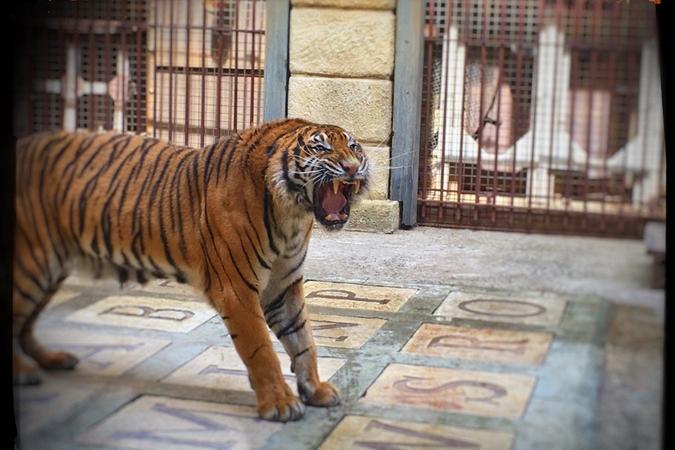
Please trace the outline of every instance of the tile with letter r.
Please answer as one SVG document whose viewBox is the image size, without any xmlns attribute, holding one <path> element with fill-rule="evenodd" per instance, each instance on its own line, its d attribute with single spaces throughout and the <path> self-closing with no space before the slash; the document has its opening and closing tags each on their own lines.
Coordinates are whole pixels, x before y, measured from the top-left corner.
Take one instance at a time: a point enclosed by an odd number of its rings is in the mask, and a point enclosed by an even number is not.
<svg viewBox="0 0 675 450">
<path fill-rule="evenodd" d="M 304 292 L 306 301 L 311 305 L 339 308 L 356 309 L 389 312 L 396 312 L 416 293 L 416 289 L 400 288 L 357 284 L 311 281 L 304 283 Z"/>
<path fill-rule="evenodd" d="M 421 325 L 402 350 L 402 352 L 437 357 L 457 358 L 461 359 L 507 363 L 539 365 L 544 361 L 553 337 L 552 333 L 508 330 L 488 328 L 463 327 L 426 323 Z"/>
<path fill-rule="evenodd" d="M 75 370 L 88 373 L 102 375 L 119 375 L 141 363 L 171 343 L 171 340 L 133 336 L 95 333 L 79 330 L 46 330 L 38 326 L 36 332 L 36 337 L 43 342 L 48 342 L 51 348 L 68 351 L 76 355 L 80 361 Z"/>
<path fill-rule="evenodd" d="M 109 296 L 85 308 L 79 310 L 66 317 L 65 321 L 97 325 L 104 325 L 188 333 L 217 314 L 216 311 L 205 302 L 182 301 L 136 296 Z"/>
<path fill-rule="evenodd" d="M 514 436 L 510 433 L 494 430 L 462 428 L 426 423 L 421 423 L 360 416 L 345 416 L 319 448 L 319 450 L 366 449 L 401 449 L 405 448 L 434 449 L 461 449 L 490 450 L 509 450 Z"/>
<path fill-rule="evenodd" d="M 271 435 L 282 428 L 283 424 L 260 420 L 254 407 L 200 401 L 186 400 L 155 396 L 142 396 L 105 419 L 99 424 L 76 437 L 76 443 L 109 447 L 156 450 L 185 450 L 210 448 L 223 449 L 258 449 L 263 447 Z"/>
<path fill-rule="evenodd" d="M 368 390 L 362 401 L 366 403 L 401 406 L 494 417 L 503 417 L 516 420 L 523 414 L 536 381 L 535 377 L 524 375 L 471 371 L 397 364 L 389 364 Z"/>
<path fill-rule="evenodd" d="M 359 348 L 371 338 L 382 326 L 387 321 L 382 319 L 368 318 L 310 313 L 312 333 L 317 346 L 348 348 Z"/>
<path fill-rule="evenodd" d="M 212 346 L 193 359 L 164 378 L 162 382 L 225 390 L 244 391 L 251 391 L 246 367 L 234 348 L 230 347 Z M 319 377 L 323 380 L 327 380 L 337 372 L 344 364 L 346 360 L 338 358 L 318 357 Z M 290 359 L 284 351 L 277 354 L 281 363 L 282 371 L 286 380 L 293 392 L 297 394 L 296 379 L 290 370 Z"/>
<path fill-rule="evenodd" d="M 560 321 L 567 302 L 552 294 L 546 293 L 537 294 L 529 293 L 494 292 L 489 291 L 479 292 L 470 292 L 456 291 L 450 293 L 434 313 L 435 316 L 440 316 L 448 320 L 455 318 L 463 318 L 486 321 L 516 323 L 526 325 L 551 326 L 557 326 Z"/>
</svg>

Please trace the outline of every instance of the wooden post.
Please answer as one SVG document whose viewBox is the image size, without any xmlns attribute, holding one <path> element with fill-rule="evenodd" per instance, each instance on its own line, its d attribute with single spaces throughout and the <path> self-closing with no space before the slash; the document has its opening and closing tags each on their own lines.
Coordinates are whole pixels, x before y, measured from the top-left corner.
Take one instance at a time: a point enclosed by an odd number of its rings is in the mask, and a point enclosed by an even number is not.
<svg viewBox="0 0 675 450">
<path fill-rule="evenodd" d="M 420 133 L 424 41 L 423 28 L 424 24 L 425 2 L 421 1 L 397 0 L 396 13 L 396 39 L 393 96 L 393 114 L 392 165 L 397 168 L 391 170 L 390 183 L 390 198 L 401 202 L 402 210 L 401 225 L 412 226 L 417 223 L 417 197 Z"/>
<path fill-rule="evenodd" d="M 287 113 L 288 65 L 289 19 L 290 0 L 266 0 L 266 25 L 264 83 L 264 108 L 263 121 L 267 121 L 285 118 Z"/>
</svg>

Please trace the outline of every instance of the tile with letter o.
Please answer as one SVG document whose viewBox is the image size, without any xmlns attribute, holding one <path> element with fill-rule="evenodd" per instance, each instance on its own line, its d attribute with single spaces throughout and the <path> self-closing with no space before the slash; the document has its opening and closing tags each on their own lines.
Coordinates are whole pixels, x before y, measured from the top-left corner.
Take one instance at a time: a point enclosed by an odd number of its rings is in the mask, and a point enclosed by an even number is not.
<svg viewBox="0 0 675 450">
<path fill-rule="evenodd" d="M 386 321 L 382 319 L 367 318 L 333 315 L 318 314 L 312 313 L 310 316 L 312 327 L 312 333 L 317 346 L 348 348 L 360 348 L 375 333 L 379 330 Z"/>
<path fill-rule="evenodd" d="M 108 417 L 99 424 L 75 438 L 77 443 L 118 448 L 177 450 L 203 449 L 207 448 L 238 449 L 258 449 L 264 447 L 270 436 L 282 428 L 283 424 L 260 420 L 254 407 L 153 396 L 142 396 Z"/>
<path fill-rule="evenodd" d="M 456 291 L 450 293 L 434 313 L 435 316 L 441 316 L 449 320 L 453 318 L 464 318 L 487 321 L 515 323 L 524 325 L 557 326 L 560 321 L 567 302 L 549 293 L 534 294 L 530 293 L 524 294 L 501 292 L 466 292 Z"/>
<path fill-rule="evenodd" d="M 211 346 L 195 358 L 164 378 L 163 382 L 216 389 L 242 391 L 251 391 L 246 367 L 233 347 Z M 345 360 L 338 358 L 318 357 L 319 376 L 323 382 L 332 376 L 344 365 Z M 290 360 L 286 352 L 279 352 L 278 356 L 280 360 L 282 371 L 287 382 L 293 391 L 297 394 L 296 380 L 290 369 Z"/>
<path fill-rule="evenodd" d="M 402 350 L 402 352 L 437 357 L 457 358 L 471 360 L 521 364 L 539 365 L 544 361 L 553 337 L 551 333 L 507 330 L 484 328 L 461 327 L 426 323 L 421 325 Z"/>
<path fill-rule="evenodd" d="M 396 312 L 416 293 L 416 289 L 398 288 L 357 284 L 311 281 L 304 283 L 304 292 L 306 301 L 311 305 L 339 308 L 355 309 L 390 312 Z"/>
<path fill-rule="evenodd" d="M 66 317 L 66 321 L 97 325 L 115 326 L 178 332 L 189 332 L 216 315 L 215 310 L 205 302 L 182 301 L 136 296 L 110 296 L 87 307 L 77 311 Z"/>
<path fill-rule="evenodd" d="M 171 343 L 171 340 L 123 335 L 101 334 L 78 330 L 44 330 L 38 326 L 36 333 L 37 338 L 43 342 L 48 342 L 51 348 L 72 352 L 80 359 L 76 371 L 102 375 L 120 375 L 152 356 Z"/>
<path fill-rule="evenodd" d="M 386 405 L 405 406 L 449 412 L 516 419 L 523 414 L 536 381 L 533 376 L 427 367 L 390 363 L 367 391 L 364 402 Z"/>
<path fill-rule="evenodd" d="M 365 449 L 401 449 L 405 448 L 434 449 L 446 449 L 509 450 L 513 438 L 512 434 L 502 431 L 461 428 L 435 424 L 411 422 L 359 416 L 346 416 L 332 432 L 319 448 L 319 450 Z"/>
</svg>

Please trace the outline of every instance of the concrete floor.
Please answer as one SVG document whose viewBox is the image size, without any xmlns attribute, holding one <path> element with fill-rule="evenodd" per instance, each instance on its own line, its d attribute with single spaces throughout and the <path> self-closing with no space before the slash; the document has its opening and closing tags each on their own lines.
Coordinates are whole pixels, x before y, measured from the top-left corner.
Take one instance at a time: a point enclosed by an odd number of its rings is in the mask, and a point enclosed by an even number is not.
<svg viewBox="0 0 675 450">
<path fill-rule="evenodd" d="M 305 291 L 319 350 L 320 373 L 342 389 L 343 405 L 329 409 L 309 408 L 303 421 L 283 425 L 257 421 L 247 378 L 217 315 L 188 289 L 165 282 L 154 282 L 143 288 L 132 285 L 120 290 L 114 282 L 94 282 L 72 276 L 37 326 L 39 336 L 52 347 L 68 348 L 80 355 L 81 363 L 73 373 L 48 373 L 42 386 L 16 389 L 23 449 L 142 448 L 393 449 L 404 448 L 563 449 L 659 449 L 662 369 L 664 291 L 649 289 L 651 263 L 640 241 L 631 241 L 419 228 L 387 235 L 352 232 L 328 233 L 317 229 L 307 258 Z M 289 367 L 278 346 L 291 385 Z"/>
</svg>

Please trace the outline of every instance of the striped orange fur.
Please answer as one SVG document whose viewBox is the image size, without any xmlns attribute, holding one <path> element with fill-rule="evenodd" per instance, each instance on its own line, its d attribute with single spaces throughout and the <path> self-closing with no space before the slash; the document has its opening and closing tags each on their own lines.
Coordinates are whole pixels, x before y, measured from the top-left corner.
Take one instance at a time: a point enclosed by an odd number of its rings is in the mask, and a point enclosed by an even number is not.
<svg viewBox="0 0 675 450">
<path fill-rule="evenodd" d="M 38 370 L 31 359 L 44 369 L 72 369 L 78 362 L 73 354 L 44 349 L 33 336 L 33 326 L 38 315 L 73 268 L 84 262 L 98 277 L 112 271 L 123 282 L 131 278 L 143 283 L 152 278 L 172 278 L 192 285 L 205 296 L 223 318 L 238 353 L 248 368 L 251 385 L 256 392 L 259 415 L 265 419 L 285 421 L 303 417 L 304 404 L 327 406 L 340 402 L 336 388 L 318 378 L 316 351 L 303 298 L 303 267 L 314 219 L 329 229 L 340 229 L 348 219 L 351 204 L 367 190 L 370 169 L 368 160 L 355 138 L 340 127 L 314 124 L 300 119 L 286 119 L 237 133 L 202 149 L 192 149 L 141 136 L 110 132 L 43 132 L 17 141 L 16 230 L 14 273 L 14 379 L 20 383 L 39 383 Z M 291 359 L 302 403 L 286 385 L 268 333 L 268 326 L 275 332 Z"/>
</svg>

